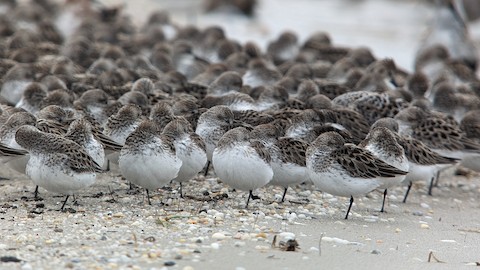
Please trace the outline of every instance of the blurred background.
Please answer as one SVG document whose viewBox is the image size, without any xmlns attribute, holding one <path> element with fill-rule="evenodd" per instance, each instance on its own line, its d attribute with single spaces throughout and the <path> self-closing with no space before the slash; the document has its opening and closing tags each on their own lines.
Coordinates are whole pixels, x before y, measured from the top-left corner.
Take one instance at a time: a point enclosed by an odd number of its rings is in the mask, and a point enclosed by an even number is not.
<svg viewBox="0 0 480 270">
<path fill-rule="evenodd" d="M 429 29 L 429 25 L 435 15 L 433 0 L 309 0 L 152 0 L 97 0 L 107 6 L 122 6 L 127 14 L 131 15 L 135 23 L 140 26 L 148 19 L 149 14 L 155 10 L 168 10 L 173 22 L 182 25 L 195 25 L 199 27 L 205 27 L 213 25 L 222 25 L 228 36 L 243 43 L 247 41 L 255 41 L 264 49 L 268 42 L 278 37 L 280 33 L 286 30 L 296 31 L 301 43 L 312 33 L 319 31 L 328 32 L 334 44 L 352 47 L 366 46 L 372 49 L 375 56 L 380 58 L 389 57 L 393 58 L 398 65 L 409 71 L 413 71 L 413 63 L 415 54 L 423 37 Z M 466 22 L 471 36 L 478 48 L 480 43 L 480 0 L 454 0 L 455 5 Z"/>
</svg>

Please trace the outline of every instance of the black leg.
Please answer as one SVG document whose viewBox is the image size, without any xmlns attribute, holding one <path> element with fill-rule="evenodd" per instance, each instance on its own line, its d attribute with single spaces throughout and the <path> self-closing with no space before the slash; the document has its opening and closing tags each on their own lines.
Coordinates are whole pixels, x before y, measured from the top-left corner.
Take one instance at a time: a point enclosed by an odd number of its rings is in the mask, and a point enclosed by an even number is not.
<svg viewBox="0 0 480 270">
<path fill-rule="evenodd" d="M 434 183 L 433 185 L 434 187 L 438 187 L 439 181 L 441 170 L 437 171 Z"/>
<path fill-rule="evenodd" d="M 133 190 L 133 185 L 130 181 L 129 183 L 129 189 L 132 190 Z"/>
<path fill-rule="evenodd" d="M 285 187 L 283 195 L 281 201 L 283 204 L 287 191 L 288 187 Z"/>
<path fill-rule="evenodd" d="M 180 188 L 180 198 L 183 198 L 183 187 L 182 182 L 179 182 Z"/>
<path fill-rule="evenodd" d="M 147 199 L 149 205 L 151 205 L 150 196 L 149 195 L 149 191 L 150 190 L 146 189 Z"/>
<path fill-rule="evenodd" d="M 407 189 L 407 190 L 404 197 L 403 202 L 404 203 L 406 203 L 407 198 L 409 194 L 410 190 L 412 186 L 412 181 L 410 181 L 408 186 Z"/>
<path fill-rule="evenodd" d="M 431 196 L 432 196 L 432 190 L 434 185 L 435 177 L 432 177 L 429 185 L 428 191 L 428 195 Z"/>
<path fill-rule="evenodd" d="M 246 204 L 246 207 L 244 208 L 248 209 L 248 205 L 251 197 L 253 197 L 252 190 L 250 190 L 249 193 Z"/>
<path fill-rule="evenodd" d="M 38 197 L 39 193 L 39 186 L 37 185 L 34 192 L 34 199 L 38 199 L 39 195 Z"/>
<path fill-rule="evenodd" d="M 110 171 L 110 161 L 108 158 L 107 161 L 106 171 Z"/>
<path fill-rule="evenodd" d="M 384 192 L 382 206 L 380 212 L 384 213 L 382 212 L 384 212 L 384 207 L 387 193 L 387 189 L 386 188 Z"/>
<path fill-rule="evenodd" d="M 345 218 L 346 219 L 348 219 L 348 216 L 354 201 L 353 195 L 352 197 L 351 195 L 350 202 Z"/>
<path fill-rule="evenodd" d="M 65 206 L 67 202 L 69 197 L 71 196 L 67 195 L 64 202 L 63 202 L 62 206 L 60 210 L 63 211 Z"/>
<path fill-rule="evenodd" d="M 207 162 L 207 166 L 206 164 L 204 176 L 206 177 L 208 175 L 210 164 L 212 162 L 208 161 Z"/>
</svg>

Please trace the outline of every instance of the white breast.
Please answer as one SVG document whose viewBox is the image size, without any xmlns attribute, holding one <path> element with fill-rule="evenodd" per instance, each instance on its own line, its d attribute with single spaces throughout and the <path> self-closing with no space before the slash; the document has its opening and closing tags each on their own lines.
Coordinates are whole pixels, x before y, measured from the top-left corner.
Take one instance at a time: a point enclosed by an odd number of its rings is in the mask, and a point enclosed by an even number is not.
<svg viewBox="0 0 480 270">
<path fill-rule="evenodd" d="M 256 155 L 255 150 L 249 146 L 243 145 L 236 145 L 222 151 L 218 151 L 218 148 L 214 150 L 212 160 L 213 165 L 216 173 L 221 180 L 235 189 L 244 190 L 253 190 L 261 187 L 267 184 L 273 178 L 273 171 L 270 165 Z"/>
<path fill-rule="evenodd" d="M 88 187 L 94 183 L 96 179 L 96 173 L 79 173 L 73 172 L 70 168 L 66 168 L 65 164 L 59 163 L 52 164 L 52 162 L 48 160 L 48 157 L 41 155 L 31 155 L 26 168 L 26 173 L 32 180 L 35 184 L 49 191 L 66 195 L 73 195 L 74 192 Z"/>
<path fill-rule="evenodd" d="M 177 156 L 182 160 L 182 165 L 179 171 L 178 175 L 174 180 L 178 182 L 182 182 L 187 181 L 191 179 L 197 175 L 204 167 L 207 161 L 207 156 L 206 152 L 199 148 L 194 145 L 193 144 L 189 137 L 188 137 L 181 141 L 175 142 L 175 147 Z"/>
<path fill-rule="evenodd" d="M 121 173 L 128 181 L 147 189 L 156 189 L 164 186 L 177 176 L 183 162 L 175 155 L 160 153 L 152 150 L 141 153 L 130 153 L 122 149 L 119 158 L 119 165 Z"/>
</svg>

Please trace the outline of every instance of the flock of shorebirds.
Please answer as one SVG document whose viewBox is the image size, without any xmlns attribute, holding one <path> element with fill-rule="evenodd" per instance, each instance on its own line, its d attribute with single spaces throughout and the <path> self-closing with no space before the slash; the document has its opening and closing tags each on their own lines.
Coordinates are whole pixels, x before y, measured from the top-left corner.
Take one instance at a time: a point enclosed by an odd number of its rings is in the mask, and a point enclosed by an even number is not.
<svg viewBox="0 0 480 270">
<path fill-rule="evenodd" d="M 0 153 L 3 163 L 29 176 L 35 185 L 50 191 L 66 195 L 62 210 L 70 195 L 95 183 L 97 175 L 105 171 L 107 162 L 115 163 L 126 180 L 147 190 L 156 190 L 174 181 L 181 183 L 191 180 L 201 173 L 214 173 L 220 180 L 234 189 L 248 191 L 247 208 L 255 190 L 269 184 L 283 187 L 286 193 L 289 186 L 310 182 L 321 191 L 351 198 L 346 219 L 355 198 L 380 188 L 387 196 L 387 189 L 400 184 L 408 185 L 405 201 L 413 181 L 422 180 L 433 182 L 441 170 L 459 163 L 473 170 L 480 170 L 480 81 L 475 73 L 478 59 L 464 23 L 451 2 L 445 0 L 437 6 L 438 15 L 432 29 L 417 56 L 413 74 L 402 70 L 390 59 L 377 59 L 368 48 L 350 48 L 333 45 L 327 32 L 314 33 L 301 44 L 294 32 L 284 32 L 263 51 L 254 41 L 243 44 L 228 38 L 219 25 L 200 30 L 194 26 L 181 27 L 172 23 L 167 12 L 154 12 L 139 30 L 120 9 L 91 6 L 89 1 L 68 1 L 63 5 L 45 0 L 18 4 L 13 0 L 0 2 L 0 34 L 0 76 L 1 80 Z M 451 33 L 452 45 L 432 42 L 446 33 Z"/>
</svg>

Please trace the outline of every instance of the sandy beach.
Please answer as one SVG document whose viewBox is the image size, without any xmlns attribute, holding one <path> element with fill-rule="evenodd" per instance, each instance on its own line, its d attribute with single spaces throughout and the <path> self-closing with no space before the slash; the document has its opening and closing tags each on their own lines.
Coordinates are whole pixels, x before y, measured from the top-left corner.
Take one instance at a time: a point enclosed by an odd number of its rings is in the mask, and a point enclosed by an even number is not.
<svg viewBox="0 0 480 270">
<path fill-rule="evenodd" d="M 71 268 L 76 269 L 161 269 L 165 267 L 173 269 L 316 269 L 323 267 L 334 269 L 354 268 L 359 269 L 458 269 L 476 267 L 479 261 L 480 225 L 478 193 L 480 189 L 480 177 L 453 176 L 451 170 L 444 173 L 433 197 L 426 195 L 426 186 L 420 182 L 415 185 L 406 204 L 400 203 L 406 187 L 399 187 L 391 191 L 388 197 L 387 213 L 378 213 L 382 193 L 374 191 L 366 197 L 357 199 L 352 209 L 353 213 L 347 221 L 343 219 L 348 200 L 299 187 L 288 193 L 284 204 L 277 203 L 282 189 L 270 186 L 256 191 L 261 199 L 253 202 L 249 209 L 244 209 L 246 193 L 232 191 L 214 178 L 199 178 L 188 183 L 185 188 L 186 198 L 179 198 L 177 187 L 153 193 L 151 206 L 147 205 L 143 191 L 130 192 L 126 181 L 111 173 L 102 176 L 95 185 L 77 196 L 78 205 L 69 204 L 67 213 L 58 212 L 63 198 L 41 190 L 42 201 L 32 200 L 34 184 L 12 171 L 11 180 L 1 181 L 1 223 L 2 236 L 0 248 L 3 257 L 12 256 L 22 261 L 1 264 L 2 268 L 31 269 Z M 296 245 L 281 245 L 294 238 L 299 246 L 293 251 L 286 251 Z"/>
</svg>

